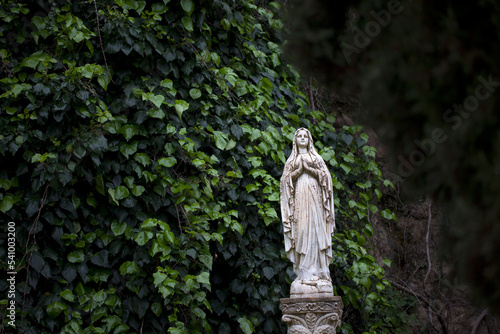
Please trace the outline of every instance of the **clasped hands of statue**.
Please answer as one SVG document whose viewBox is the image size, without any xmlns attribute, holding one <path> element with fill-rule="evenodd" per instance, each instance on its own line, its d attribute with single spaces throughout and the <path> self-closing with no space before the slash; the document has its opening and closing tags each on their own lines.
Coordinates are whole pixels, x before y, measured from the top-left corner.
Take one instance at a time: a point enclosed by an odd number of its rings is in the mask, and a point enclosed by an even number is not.
<svg viewBox="0 0 500 334">
<path fill-rule="evenodd" d="M 313 167 L 313 162 L 308 160 L 308 159 L 303 158 L 302 155 L 299 155 L 296 160 L 293 166 L 294 167 L 294 171 L 292 173 L 292 179 L 294 180 L 301 175 L 304 171 L 315 178 L 317 178 L 318 173 L 317 169 Z"/>
</svg>

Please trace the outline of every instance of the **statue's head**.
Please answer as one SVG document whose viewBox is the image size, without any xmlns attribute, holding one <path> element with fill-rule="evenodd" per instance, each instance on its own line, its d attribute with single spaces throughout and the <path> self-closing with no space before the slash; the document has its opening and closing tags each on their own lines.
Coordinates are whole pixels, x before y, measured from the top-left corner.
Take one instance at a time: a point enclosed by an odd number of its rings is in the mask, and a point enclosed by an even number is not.
<svg viewBox="0 0 500 334">
<path fill-rule="evenodd" d="M 293 146 L 294 144 L 294 149 L 296 149 L 300 147 L 307 148 L 308 151 L 312 151 L 310 150 L 313 149 L 313 142 L 311 134 L 309 130 L 305 128 L 301 128 L 297 129 L 294 135 L 294 139 Z"/>
</svg>

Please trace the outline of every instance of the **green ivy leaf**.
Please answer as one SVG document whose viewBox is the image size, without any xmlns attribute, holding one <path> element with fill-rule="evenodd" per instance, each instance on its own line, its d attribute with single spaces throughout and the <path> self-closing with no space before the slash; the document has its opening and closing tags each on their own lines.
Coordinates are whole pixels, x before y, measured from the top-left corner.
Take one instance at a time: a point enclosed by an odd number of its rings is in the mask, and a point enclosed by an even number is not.
<svg viewBox="0 0 500 334">
<path fill-rule="evenodd" d="M 192 1 L 193 0 L 181 0 L 181 5 L 183 9 L 189 17 L 193 13 L 194 9 L 194 5 Z"/>
<path fill-rule="evenodd" d="M 397 219 L 394 213 L 392 213 L 390 209 L 386 209 L 382 211 L 380 213 L 382 217 L 388 220 L 394 220 L 396 221 Z"/>
<path fill-rule="evenodd" d="M 165 241 L 168 243 L 163 246 L 166 246 L 175 242 L 175 235 L 170 231 L 166 231 L 163 233 L 164 241 Z"/>
<path fill-rule="evenodd" d="M 136 136 L 139 132 L 138 127 L 134 125 L 126 124 L 120 128 L 119 132 L 124 135 L 125 138 L 128 142 L 135 134 Z"/>
<path fill-rule="evenodd" d="M 193 89 L 190 89 L 189 93 L 191 97 L 191 98 L 196 99 L 200 98 L 201 96 L 202 95 L 200 90 L 196 88 L 191 88 Z"/>
<path fill-rule="evenodd" d="M 135 178 L 132 176 L 128 176 L 123 179 L 123 183 L 125 183 L 128 188 L 131 188 L 133 186 Z"/>
<path fill-rule="evenodd" d="M 141 229 L 144 230 L 149 230 L 154 227 L 157 226 L 157 222 L 158 222 L 156 219 L 148 218 L 141 224 Z"/>
<path fill-rule="evenodd" d="M 134 183 L 131 190 L 133 195 L 137 197 L 141 196 L 144 192 L 145 191 L 145 187 L 140 185 L 135 185 Z"/>
<path fill-rule="evenodd" d="M 228 136 L 224 133 L 220 131 L 214 131 L 214 134 L 216 147 L 220 149 L 220 150 L 224 150 L 226 147 L 228 143 Z"/>
<path fill-rule="evenodd" d="M 244 334 L 250 334 L 254 332 L 255 330 L 252 323 L 245 317 L 240 317 L 238 320 L 239 326 L 240 324 L 240 329 L 242 330 Z"/>
<path fill-rule="evenodd" d="M 269 94 L 269 95 L 272 94 L 273 88 L 273 86 L 271 82 L 267 77 L 263 77 L 259 82 L 258 85 L 259 89 L 263 90 Z"/>
<path fill-rule="evenodd" d="M 245 186 L 245 187 L 248 193 L 249 192 L 255 191 L 259 189 L 259 185 L 258 187 L 256 184 L 249 184 Z"/>
<path fill-rule="evenodd" d="M 126 261 L 121 265 L 119 270 L 121 275 L 124 276 L 128 274 L 134 274 L 139 272 L 139 266 L 134 262 L 130 261 Z"/>
<path fill-rule="evenodd" d="M 203 272 L 197 276 L 196 275 L 196 279 L 199 283 L 204 284 L 210 284 L 210 274 L 207 272 Z"/>
<path fill-rule="evenodd" d="M 158 164 L 165 167 L 169 168 L 173 166 L 177 163 L 177 161 L 175 157 L 169 157 L 165 158 L 161 158 L 158 160 Z"/>
<path fill-rule="evenodd" d="M 8 180 L 0 179 L 0 188 L 4 188 L 6 192 L 8 190 L 9 190 L 12 185 L 12 182 Z"/>
<path fill-rule="evenodd" d="M 160 86 L 164 88 L 173 89 L 173 81 L 170 79 L 165 79 L 160 82 Z"/>
<path fill-rule="evenodd" d="M 213 233 L 211 236 L 212 239 L 218 241 L 220 244 L 221 246 L 223 243 L 223 236 L 221 234 L 217 233 Z"/>
<path fill-rule="evenodd" d="M 234 140 L 230 139 L 227 144 L 225 148 L 225 150 L 229 150 L 233 149 L 236 145 L 237 144 Z"/>
<path fill-rule="evenodd" d="M 233 221 L 231 225 L 231 229 L 238 232 L 241 235 L 243 235 L 244 231 L 242 225 L 239 223 L 235 221 Z"/>
<path fill-rule="evenodd" d="M 108 72 L 104 72 L 103 74 L 99 75 L 97 79 L 100 86 L 106 91 L 109 84 L 111 80 L 111 78 Z"/>
<path fill-rule="evenodd" d="M 182 121 L 182 116 L 183 112 L 189 108 L 189 104 L 186 101 L 182 100 L 175 100 L 175 109 L 177 114 L 180 120 L 181 119 Z"/>
<path fill-rule="evenodd" d="M 124 186 L 118 186 L 117 188 L 113 189 L 108 189 L 108 192 L 114 202 L 118 205 L 119 205 L 119 200 L 126 198 L 130 195 L 129 190 Z"/>
<path fill-rule="evenodd" d="M 384 180 L 383 182 L 384 186 L 388 187 L 386 186 L 388 186 L 394 189 L 394 186 L 391 181 L 387 180 Z"/>
<path fill-rule="evenodd" d="M 163 309 L 160 303 L 158 302 L 153 302 L 150 307 L 153 313 L 159 318 L 163 311 Z"/>
<path fill-rule="evenodd" d="M 144 166 L 145 167 L 151 164 L 151 160 L 149 156 L 145 153 L 136 153 L 134 156 L 134 160 L 138 162 Z"/>
<path fill-rule="evenodd" d="M 103 304 L 106 299 L 107 295 L 103 290 L 100 290 L 92 294 L 92 299 L 95 303 L 99 304 Z"/>
<path fill-rule="evenodd" d="M 263 270 L 264 276 L 270 280 L 272 279 L 275 273 L 273 268 L 269 267 L 264 267 Z"/>
<path fill-rule="evenodd" d="M 125 232 L 127 225 L 125 222 L 120 222 L 116 220 L 111 223 L 111 230 L 115 236 L 117 236 L 121 235 Z"/>
<path fill-rule="evenodd" d="M 100 174 L 95 177 L 96 184 L 96 189 L 100 194 L 104 195 L 105 193 L 105 189 L 104 185 L 103 176 L 104 175 Z"/>
<path fill-rule="evenodd" d="M 346 174 L 349 174 L 350 173 L 352 169 L 348 166 L 342 163 L 341 165 L 340 163 L 340 167 L 343 169 Z"/>
<path fill-rule="evenodd" d="M 158 108 L 160 108 L 162 104 L 165 99 L 166 98 L 162 95 L 153 95 L 149 100 Z"/>
<path fill-rule="evenodd" d="M 156 109 L 152 108 L 154 109 L 150 109 L 147 113 L 148 116 L 152 118 L 162 119 L 165 118 L 166 115 L 165 114 L 161 109 Z"/>
<path fill-rule="evenodd" d="M 149 231 L 141 231 L 134 237 L 134 241 L 140 246 L 142 246 L 145 244 L 153 237 L 153 233 Z"/>
<path fill-rule="evenodd" d="M 229 30 L 231 26 L 231 25 L 230 21 L 225 18 L 221 20 L 221 24 L 225 30 Z"/>
<path fill-rule="evenodd" d="M 78 250 L 73 252 L 72 251 L 69 255 L 68 253 L 68 261 L 72 263 L 76 263 L 83 262 L 85 258 L 84 252 L 82 250 Z"/>
<path fill-rule="evenodd" d="M 194 307 L 196 308 L 191 309 L 191 312 L 197 317 L 201 319 L 204 319 L 206 317 L 206 313 L 199 308 L 198 307 Z"/>
<path fill-rule="evenodd" d="M 10 195 L 5 195 L 0 204 L 0 212 L 1 210 L 4 214 L 5 213 L 11 209 L 15 203 L 19 200 L 17 197 Z"/>
<path fill-rule="evenodd" d="M 71 302 L 74 302 L 75 300 L 75 299 L 74 295 L 72 291 L 68 289 L 65 290 L 60 292 L 59 295 L 63 298 Z"/>
<path fill-rule="evenodd" d="M 52 318 L 56 318 L 62 311 L 67 309 L 67 307 L 66 305 L 59 302 L 53 302 L 47 306 L 47 314 Z"/>
<path fill-rule="evenodd" d="M 106 333 L 110 333 L 112 329 L 116 327 L 120 324 L 121 324 L 121 318 L 115 315 L 116 316 L 107 317 L 102 320 L 102 321 L 105 325 L 105 329 Z M 114 331 L 113 333 L 115 333 Z"/>
<path fill-rule="evenodd" d="M 192 32 L 194 30 L 193 27 L 193 23 L 191 18 L 189 17 L 183 17 L 181 20 L 184 27 L 187 31 Z"/>
<path fill-rule="evenodd" d="M 165 273 L 161 272 L 158 271 L 153 274 L 154 281 L 153 282 L 156 287 L 160 286 L 167 278 L 167 276 Z"/>
<path fill-rule="evenodd" d="M 137 151 L 138 143 L 139 142 L 135 141 L 134 142 L 130 144 L 122 143 L 120 145 L 120 152 L 124 155 L 126 159 L 128 159 L 130 155 L 134 154 Z"/>
<path fill-rule="evenodd" d="M 101 251 L 93 255 L 90 262 L 98 266 L 105 267 L 107 268 L 109 266 L 108 259 L 109 252 L 106 250 L 101 250 Z M 106 242 L 103 243 L 107 244 Z"/>
</svg>

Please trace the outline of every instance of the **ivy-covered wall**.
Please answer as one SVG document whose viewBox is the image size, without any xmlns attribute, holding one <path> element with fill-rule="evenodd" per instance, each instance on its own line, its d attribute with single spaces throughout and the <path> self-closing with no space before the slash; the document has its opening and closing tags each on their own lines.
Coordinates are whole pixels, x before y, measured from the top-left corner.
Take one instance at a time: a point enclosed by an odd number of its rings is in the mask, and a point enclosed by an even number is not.
<svg viewBox="0 0 500 334">
<path fill-rule="evenodd" d="M 298 90 L 299 76 L 281 55 L 283 25 L 279 17 L 280 5 L 272 2 L 260 7 L 251 1 L 218 1 L 166 0 L 155 2 L 120 0 L 112 1 L 29 2 L 5 1 L 0 10 L 1 101 L 0 130 L 0 209 L 3 215 L 1 229 L 6 232 L 8 220 L 16 223 L 16 327 L 22 333 L 284 333 L 278 299 L 287 296 L 293 273 L 284 253 L 279 206 L 279 181 L 295 129 L 304 126 L 311 130 L 317 148 L 333 174 L 337 222 L 332 273 L 337 294 L 342 296 L 346 305 L 342 333 L 403 333 L 409 319 L 400 307 L 407 302 L 399 297 L 384 278 L 384 270 L 367 251 L 373 214 L 393 220 L 392 212 L 377 207 L 381 187 L 387 186 L 374 159 L 375 149 L 367 145 L 368 137 L 356 126 L 335 130 L 333 116 L 310 110 L 306 97 Z M 0 240 L 1 271 L 6 271 L 6 240 Z M 2 308 L 6 307 L 7 282 L 0 282 Z M 11 330 L 4 317 L 2 327 Z"/>
</svg>

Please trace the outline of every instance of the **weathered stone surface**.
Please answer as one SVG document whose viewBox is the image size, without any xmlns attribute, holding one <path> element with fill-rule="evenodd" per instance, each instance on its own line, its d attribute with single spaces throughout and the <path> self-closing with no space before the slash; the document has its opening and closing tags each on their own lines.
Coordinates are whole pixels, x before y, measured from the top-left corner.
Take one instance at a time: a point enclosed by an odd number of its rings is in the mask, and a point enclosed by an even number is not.
<svg viewBox="0 0 500 334">
<path fill-rule="evenodd" d="M 333 290 L 332 281 L 323 279 L 319 280 L 304 281 L 297 279 L 291 284 L 290 293 L 290 298 L 309 297 L 333 297 Z"/>
<path fill-rule="evenodd" d="M 293 269 L 297 277 L 291 288 L 292 297 L 300 295 L 311 297 L 322 295 L 333 296 L 333 291 L 329 269 L 332 257 L 332 238 L 335 228 L 334 199 L 331 175 L 323 159 L 315 150 L 310 132 L 304 128 L 299 128 L 294 135 L 292 152 L 286 162 L 280 184 L 280 199 L 284 233 L 285 248 L 287 256 L 293 264 Z"/>
<path fill-rule="evenodd" d="M 341 320 L 343 309 L 342 297 L 334 296 L 332 297 L 304 298 L 291 298 L 281 299 L 282 317 L 282 321 L 288 324 L 288 334 L 332 334 L 336 333 L 336 329 L 341 325 Z"/>
<path fill-rule="evenodd" d="M 310 132 L 304 128 L 299 128 L 294 136 L 292 153 L 286 162 L 280 185 L 280 192 L 281 210 L 284 230 L 285 248 L 287 256 L 293 264 L 293 269 L 297 277 L 292 283 L 290 290 L 291 298 L 281 299 L 281 306 L 283 314 L 282 321 L 288 324 L 288 334 L 334 334 L 341 323 L 343 307 L 342 298 L 333 295 L 333 287 L 329 269 L 332 257 L 332 238 L 335 228 L 334 201 L 331 176 L 322 157 L 315 150 Z"/>
</svg>

